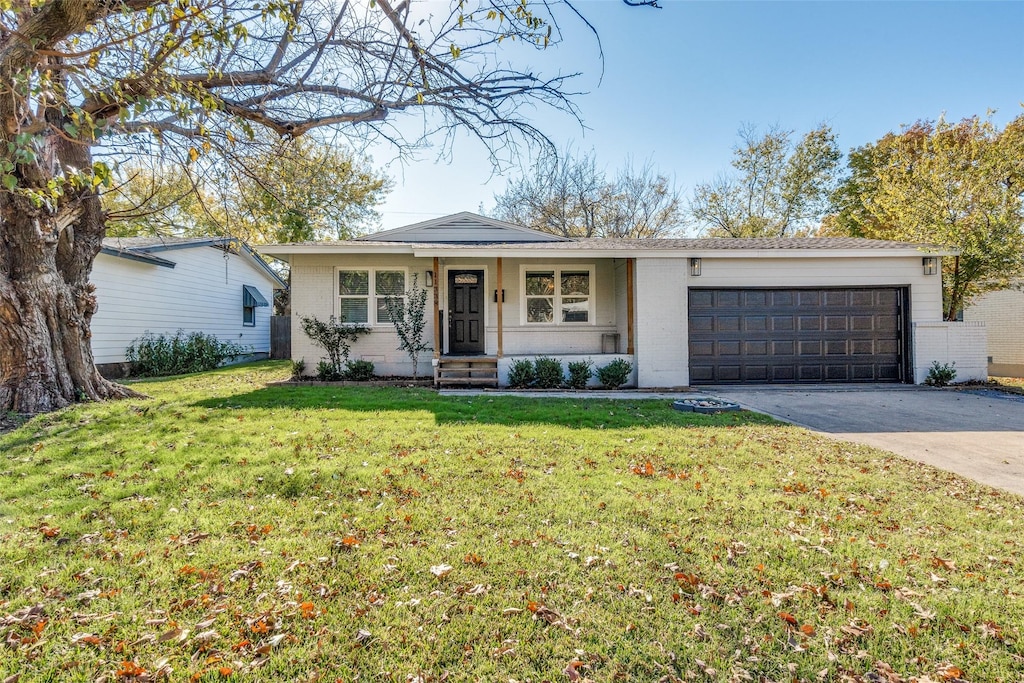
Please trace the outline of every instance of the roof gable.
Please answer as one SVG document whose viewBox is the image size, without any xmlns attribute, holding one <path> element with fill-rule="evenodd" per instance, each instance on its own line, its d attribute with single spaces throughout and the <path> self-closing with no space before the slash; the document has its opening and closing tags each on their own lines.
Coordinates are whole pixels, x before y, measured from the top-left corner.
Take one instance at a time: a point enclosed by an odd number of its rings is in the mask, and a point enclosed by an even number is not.
<svg viewBox="0 0 1024 683">
<path fill-rule="evenodd" d="M 287 289 L 288 285 L 257 253 L 243 241 L 232 237 L 201 237 L 183 238 L 159 236 L 155 237 L 104 237 L 101 252 L 108 255 L 170 268 L 175 268 L 175 261 L 153 255 L 155 253 L 202 247 L 212 247 L 235 253 L 247 259 L 269 279 L 273 282 L 275 288 Z"/>
<path fill-rule="evenodd" d="M 364 236 L 358 240 L 381 242 L 426 243 L 442 244 L 449 243 L 486 244 L 506 243 L 559 242 L 571 241 L 567 238 L 542 232 L 468 212 L 456 214 Z"/>
</svg>

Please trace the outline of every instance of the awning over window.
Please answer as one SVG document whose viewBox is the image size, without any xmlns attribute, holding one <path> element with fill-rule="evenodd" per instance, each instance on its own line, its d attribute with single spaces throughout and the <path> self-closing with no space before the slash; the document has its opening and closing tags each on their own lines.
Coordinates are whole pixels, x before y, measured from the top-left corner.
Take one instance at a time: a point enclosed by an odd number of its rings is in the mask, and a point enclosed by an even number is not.
<svg viewBox="0 0 1024 683">
<path fill-rule="evenodd" d="M 254 287 L 246 285 L 243 285 L 243 307 L 265 307 L 270 306 L 268 302 L 258 290 Z"/>
</svg>

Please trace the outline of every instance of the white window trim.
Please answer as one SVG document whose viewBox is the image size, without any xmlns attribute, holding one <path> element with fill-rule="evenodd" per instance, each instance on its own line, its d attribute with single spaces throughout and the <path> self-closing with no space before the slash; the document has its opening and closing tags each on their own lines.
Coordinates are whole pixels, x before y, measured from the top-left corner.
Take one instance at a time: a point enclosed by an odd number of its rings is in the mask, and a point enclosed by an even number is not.
<svg viewBox="0 0 1024 683">
<path fill-rule="evenodd" d="M 340 303 L 342 296 L 340 290 L 339 273 L 365 271 L 368 275 L 368 295 L 345 295 L 346 298 L 367 300 L 367 315 L 369 319 L 367 323 L 350 323 L 368 325 L 374 328 L 386 328 L 395 326 L 391 321 L 377 322 L 377 299 L 384 295 L 376 294 L 376 272 L 381 271 L 398 271 L 403 272 L 404 276 L 405 289 L 408 290 L 410 281 L 409 268 L 404 266 L 384 266 L 374 267 L 352 266 L 337 266 L 334 270 L 334 301 L 333 308 L 335 317 L 340 317 L 341 313 Z"/>
<path fill-rule="evenodd" d="M 596 325 L 596 287 L 595 264 L 520 264 L 519 285 L 521 293 L 520 302 L 520 324 L 524 326 L 541 328 L 548 327 L 583 327 Z M 526 271 L 553 271 L 555 280 L 553 323 L 528 322 L 527 317 Z M 561 275 L 562 271 L 588 272 L 590 287 L 590 292 L 588 296 L 588 320 L 584 322 L 561 322 L 562 308 Z"/>
</svg>

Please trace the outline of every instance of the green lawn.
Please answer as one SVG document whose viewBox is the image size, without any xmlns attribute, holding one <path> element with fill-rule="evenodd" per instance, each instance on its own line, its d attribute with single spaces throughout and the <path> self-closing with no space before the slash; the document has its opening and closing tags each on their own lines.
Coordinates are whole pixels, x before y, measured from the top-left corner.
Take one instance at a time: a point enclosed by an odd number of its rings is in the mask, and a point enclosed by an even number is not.
<svg viewBox="0 0 1024 683">
<path fill-rule="evenodd" d="M 0 438 L 0 642 L 0 680 L 36 681 L 231 680 L 272 681 L 676 681 L 680 680 L 1021 681 L 1024 675 L 1023 499 L 870 448 L 831 441 L 750 413 L 706 417 L 672 411 L 667 401 L 540 400 L 498 397 L 444 398 L 425 390 L 265 387 L 289 373 L 285 363 L 266 363 L 135 385 L 152 398 L 83 406 L 36 419 Z"/>
</svg>

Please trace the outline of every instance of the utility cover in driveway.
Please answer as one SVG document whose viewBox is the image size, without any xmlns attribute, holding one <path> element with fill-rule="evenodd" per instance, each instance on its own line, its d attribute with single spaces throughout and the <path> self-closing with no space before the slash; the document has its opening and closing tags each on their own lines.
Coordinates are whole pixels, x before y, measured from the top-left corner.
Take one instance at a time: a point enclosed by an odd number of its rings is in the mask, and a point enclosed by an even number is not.
<svg viewBox="0 0 1024 683">
<path fill-rule="evenodd" d="M 737 383 L 860 382 L 895 382 L 903 380 L 904 288 L 765 289 L 689 289 L 689 356 L 691 384 Z"/>
</svg>

